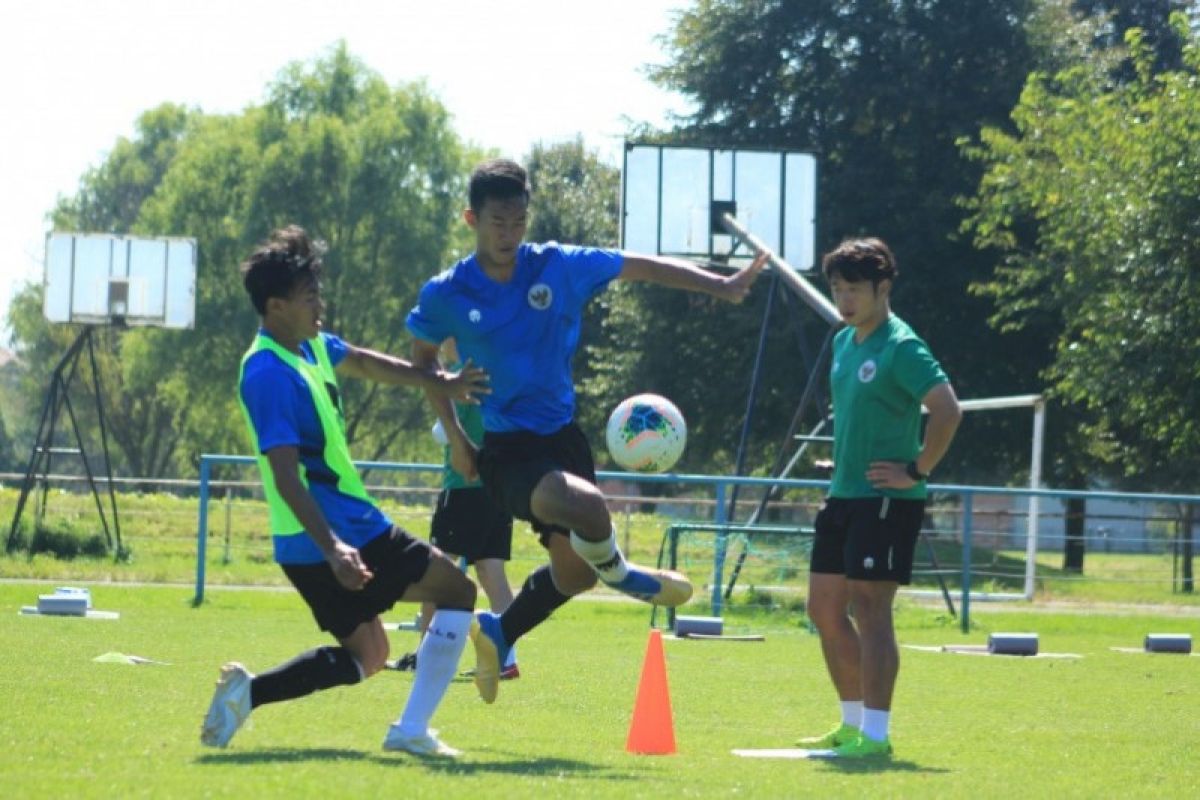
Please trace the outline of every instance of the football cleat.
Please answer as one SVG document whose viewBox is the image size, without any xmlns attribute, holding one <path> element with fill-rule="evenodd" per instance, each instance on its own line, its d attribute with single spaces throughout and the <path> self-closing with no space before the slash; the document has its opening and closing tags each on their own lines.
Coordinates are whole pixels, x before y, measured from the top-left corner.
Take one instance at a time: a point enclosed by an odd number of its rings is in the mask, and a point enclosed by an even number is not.
<svg viewBox="0 0 1200 800">
<path fill-rule="evenodd" d="M 253 676 L 241 663 L 231 662 L 223 665 L 210 706 L 202 726 L 201 741 L 206 746 L 224 748 L 248 717 L 251 711 L 250 689 Z"/>
<path fill-rule="evenodd" d="M 691 598 L 693 591 L 692 583 L 682 574 L 673 571 L 629 565 L 627 574 L 622 580 L 610 583 L 604 582 L 607 586 L 637 599 L 657 606 L 676 607 L 685 603 Z"/>
</svg>

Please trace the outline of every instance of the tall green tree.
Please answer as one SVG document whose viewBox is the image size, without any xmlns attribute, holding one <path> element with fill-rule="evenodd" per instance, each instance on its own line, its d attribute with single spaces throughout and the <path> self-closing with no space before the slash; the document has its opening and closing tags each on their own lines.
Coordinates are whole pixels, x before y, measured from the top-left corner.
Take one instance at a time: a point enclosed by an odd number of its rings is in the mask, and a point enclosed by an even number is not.
<svg viewBox="0 0 1200 800">
<path fill-rule="evenodd" d="M 973 155 L 987 167 L 976 196 L 970 226 L 979 244 L 1003 252 L 1004 260 L 994 279 L 980 284 L 978 289 L 998 301 L 993 326 L 1020 329 L 1036 325 L 1053 331 L 1053 358 L 1044 373 L 1056 396 L 1086 412 L 1082 428 L 1091 462 L 1129 488 L 1188 491 L 1195 489 L 1193 474 L 1200 466 L 1200 426 L 1195 422 L 1200 403 L 1200 300 L 1200 239 L 1194 226 L 1200 210 L 1200 41 L 1181 13 L 1172 18 L 1183 61 L 1181 69 L 1155 74 L 1155 52 L 1136 29 L 1127 36 L 1137 80 L 1115 87 L 1103 73 L 1081 66 L 1052 75 L 1033 74 L 1013 115 L 1015 133 L 989 127 Z"/>
<path fill-rule="evenodd" d="M 651 74 L 661 85 L 684 94 L 694 107 L 664 139 L 709 146 L 782 148 L 814 152 L 818 159 L 818 249 L 824 251 L 844 237 L 866 234 L 883 236 L 897 252 L 901 274 L 895 297 L 896 309 L 923 334 L 951 374 L 961 397 L 976 397 L 1036 391 L 1018 365 L 1023 355 L 1044 345 L 1018 334 L 1004 335 L 985 326 L 989 303 L 968 293 L 970 282 L 988 277 L 994 261 L 957 232 L 965 213 L 957 199 L 972 192 L 981 170 L 960 155 L 955 140 L 975 133 L 982 124 L 1002 124 L 1019 95 L 1031 58 L 1024 23 L 1033 4 L 1028 0 L 817 0 L 800 4 L 781 0 L 698 0 L 681 12 L 666 39 L 668 63 Z M 712 319 L 667 306 L 661 315 L 677 322 L 673 341 L 710 345 L 705 361 L 727 381 L 748 380 L 765 289 L 732 322 L 722 319 L 717 332 Z M 776 433 L 785 429 L 802 390 L 806 364 L 789 324 L 776 324 L 770 332 L 764 424 Z M 989 420 L 980 420 L 981 438 L 954 450 L 941 476 L 992 481 L 1015 478 L 1025 469 L 1025 447 L 1002 426 L 988 437 Z M 813 350 L 826 331 L 810 312 L 798 311 L 808 327 L 804 338 Z M 659 365 L 662 376 L 705 362 L 679 359 Z M 759 463 L 772 459 L 774 439 L 763 435 Z"/>
<path fill-rule="evenodd" d="M 326 327 L 359 344 L 391 352 L 407 349 L 403 320 L 421 282 L 451 260 L 458 235 L 457 218 L 468 158 L 444 108 L 420 82 L 390 87 L 339 44 L 312 62 L 290 64 L 268 88 L 264 102 L 235 115 L 216 116 L 165 105 L 142 116 L 134 140 L 119 142 L 103 165 L 85 176 L 77 195 L 60 203 L 54 218 L 56 229 L 102 230 L 139 235 L 194 236 L 200 244 L 195 331 L 137 330 L 106 336 L 101 356 L 106 408 L 124 465 L 132 474 L 150 476 L 191 472 L 199 452 L 248 450 L 235 392 L 239 359 L 255 330 L 256 317 L 239 282 L 238 263 L 273 227 L 296 222 L 330 243 L 325 272 Z M 405 432 L 426 424 L 420 395 L 347 381 L 348 433 L 360 458 L 402 457 L 416 444 Z M 16 346 L 28 363 L 53 364 L 72 333 L 41 320 L 39 288 L 28 288 L 13 305 L 12 322 Z"/>
</svg>

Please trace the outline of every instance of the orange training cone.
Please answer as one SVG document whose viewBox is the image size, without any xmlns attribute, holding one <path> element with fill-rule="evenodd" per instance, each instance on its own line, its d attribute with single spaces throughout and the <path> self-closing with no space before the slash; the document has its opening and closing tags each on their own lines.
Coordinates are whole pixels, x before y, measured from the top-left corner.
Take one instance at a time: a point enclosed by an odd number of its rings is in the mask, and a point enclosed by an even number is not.
<svg viewBox="0 0 1200 800">
<path fill-rule="evenodd" d="M 676 753 L 672 715 L 661 632 L 655 628 L 650 633 L 626 746 L 627 753 L 662 755 Z"/>
</svg>

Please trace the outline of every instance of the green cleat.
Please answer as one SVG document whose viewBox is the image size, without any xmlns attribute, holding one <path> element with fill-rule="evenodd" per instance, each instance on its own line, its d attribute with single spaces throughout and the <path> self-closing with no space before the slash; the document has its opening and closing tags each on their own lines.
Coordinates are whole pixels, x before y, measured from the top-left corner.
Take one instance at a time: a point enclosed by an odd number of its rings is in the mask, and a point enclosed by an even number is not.
<svg viewBox="0 0 1200 800">
<path fill-rule="evenodd" d="M 860 735 L 855 739 L 841 744 L 833 748 L 833 754 L 839 758 L 861 759 L 866 758 L 889 758 L 892 754 L 892 747 L 888 739 L 879 741 Z"/>
<path fill-rule="evenodd" d="M 858 727 L 844 723 L 822 736 L 802 738 L 796 741 L 797 747 L 814 750 L 831 750 L 838 746 L 852 741 L 862 735 Z"/>
</svg>

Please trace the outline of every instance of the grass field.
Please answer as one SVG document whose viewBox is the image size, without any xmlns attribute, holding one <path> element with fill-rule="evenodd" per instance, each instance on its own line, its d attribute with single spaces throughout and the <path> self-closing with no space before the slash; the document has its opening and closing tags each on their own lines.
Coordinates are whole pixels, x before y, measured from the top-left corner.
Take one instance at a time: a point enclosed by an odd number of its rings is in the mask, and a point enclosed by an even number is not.
<svg viewBox="0 0 1200 800">
<path fill-rule="evenodd" d="M 1114 653 L 1113 646 L 1137 646 L 1148 631 L 1200 634 L 1200 618 L 1190 615 L 1043 613 L 978 609 L 973 632 L 965 637 L 942 611 L 901 602 L 897 627 L 902 645 L 983 643 L 989 631 L 1038 631 L 1043 651 L 1079 654 L 1079 659 L 990 658 L 904 649 L 893 724 L 896 758 L 885 764 L 748 760 L 731 756 L 731 748 L 788 747 L 796 736 L 824 732 L 837 709 L 824 673 L 818 643 L 797 615 L 766 613 L 726 620 L 734 632 L 765 632 L 763 643 L 665 641 L 678 754 L 636 757 L 623 751 L 649 628 L 646 608 L 630 602 L 574 601 L 519 644 L 522 679 L 504 684 L 496 705 L 483 705 L 468 682 L 455 682 L 434 720 L 447 741 L 467 752 L 460 762 L 437 763 L 381 752 L 379 745 L 412 683 L 408 674 L 389 671 L 365 683 L 262 709 L 224 752 L 201 748 L 197 731 L 220 663 L 235 658 L 262 670 L 322 641 L 300 600 L 291 592 L 212 588 L 204 606 L 191 608 L 188 588 L 90 584 L 96 607 L 121 612 L 116 621 L 21 616 L 16 611 L 48 589 L 44 583 L 0 583 L 0 687 L 0 783 L 5 797 L 550 797 L 626 798 L 701 797 L 1192 797 L 1200 686 L 1200 657 Z M 137 666 L 92 662 L 111 650 L 169 663 Z M 394 654 L 413 648 L 414 633 L 392 632 Z M 410 619 L 410 609 L 401 607 L 392 619 Z"/>
</svg>

